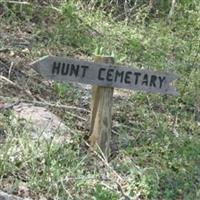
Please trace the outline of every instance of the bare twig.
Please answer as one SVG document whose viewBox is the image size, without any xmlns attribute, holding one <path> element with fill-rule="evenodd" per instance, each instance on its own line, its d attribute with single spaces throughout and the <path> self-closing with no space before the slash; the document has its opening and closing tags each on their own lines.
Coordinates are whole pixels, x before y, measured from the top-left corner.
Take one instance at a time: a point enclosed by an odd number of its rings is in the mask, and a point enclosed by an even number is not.
<svg viewBox="0 0 200 200">
<path fill-rule="evenodd" d="M 102 37 L 104 37 L 104 35 L 98 31 L 88 24 L 85 23 L 80 17 L 76 15 L 76 17 L 80 22 L 84 24 L 91 30 Z M 62 11 L 54 6 L 52 5 L 51 4 L 51 8 L 58 12 L 58 13 L 62 13 Z"/>
<path fill-rule="evenodd" d="M 5 53 L 3 52 L 7 52 L 11 49 L 7 48 L 1 48 L 0 50 L 0 54 L 1 52 Z"/>
<path fill-rule="evenodd" d="M 27 90 L 18 85 L 14 82 L 10 80 L 4 76 L 0 75 L 0 80 L 2 80 L 15 87 L 20 90 L 24 91 L 27 95 L 33 99 L 36 99 L 34 97 L 29 90 Z"/>
<path fill-rule="evenodd" d="M 45 101 L 46 102 L 37 101 L 33 101 L 25 99 L 21 99 L 19 100 L 20 102 L 21 103 L 31 103 L 35 105 L 49 106 L 52 107 L 67 109 L 71 110 L 75 110 L 83 112 L 90 113 L 90 111 L 86 109 L 74 106 L 63 105 L 50 103 Z M 5 100 L 16 100 L 14 101 L 18 100 L 17 98 L 12 98 L 8 97 L 0 96 L 0 99 Z M 82 117 L 81 120 L 84 120 Z M 77 116 L 75 117 L 79 117 L 79 118 L 81 117 Z M 1 79 L 1 75 L 0 77 Z"/>
<path fill-rule="evenodd" d="M 9 81 L 10 80 L 11 74 L 12 69 L 14 64 L 12 61 L 9 68 L 8 77 Z"/>
<path fill-rule="evenodd" d="M 154 116 L 157 123 L 157 127 L 161 126 L 160 125 L 157 114 L 155 113 L 152 107 L 152 105 L 150 101 L 148 94 L 147 97 L 146 95 L 148 104 L 149 105 Z"/>
<path fill-rule="evenodd" d="M 4 101 L 11 101 L 9 100 L 17 101 L 19 99 L 17 98 L 8 97 L 4 96 L 0 96 L 0 99 Z"/>
<path fill-rule="evenodd" d="M 171 7 L 168 15 L 168 19 L 171 19 L 173 16 L 175 11 L 176 1 L 177 0 L 172 0 L 171 3 Z"/>
<path fill-rule="evenodd" d="M 133 12 L 138 9 L 136 8 L 139 8 L 139 5 L 137 5 L 137 1 L 136 3 L 133 7 L 128 10 L 127 9 L 127 13 L 123 12 L 118 15 L 113 19 L 115 20 L 119 20 L 117 19 L 121 18 L 125 16 L 125 18 L 127 14 L 129 17 L 132 13 Z"/>
<path fill-rule="evenodd" d="M 104 186 L 110 190 L 116 192 L 116 190 L 107 184 L 103 182 L 104 183 L 99 183 Z"/>
<path fill-rule="evenodd" d="M 123 178 L 110 166 L 102 151 L 98 145 L 98 148 L 101 153 L 100 155 L 97 151 L 95 151 L 93 147 L 85 141 L 84 141 L 85 143 L 96 156 L 104 163 L 106 167 L 108 167 L 109 170 L 113 173 L 114 177 L 117 177 L 117 181 L 119 180 L 120 182 L 124 182 Z"/>
<path fill-rule="evenodd" d="M 120 123 L 117 121 L 113 121 L 113 126 L 111 127 L 119 128 L 123 127 L 124 128 L 131 129 L 131 127 L 127 125 Z"/>
<path fill-rule="evenodd" d="M 119 135 L 119 133 L 117 131 L 113 130 L 112 129 L 112 133 L 116 134 L 114 135 Z"/>
<path fill-rule="evenodd" d="M 69 191 L 70 190 L 67 190 L 65 185 L 64 184 L 62 179 L 61 181 L 60 181 L 62 186 L 64 190 L 68 196 L 69 199 L 73 199 L 73 197 Z"/>
<path fill-rule="evenodd" d="M 90 113 L 90 111 L 86 109 L 74 106 L 63 105 L 50 103 L 48 102 L 35 101 L 23 100 L 19 100 L 22 102 L 27 103 L 31 103 L 37 105 L 44 105 L 52 107 L 61 108 L 67 109 L 80 111 L 83 112 Z"/>
<path fill-rule="evenodd" d="M 87 121 L 88 120 L 75 114 L 67 111 L 65 111 L 65 113 L 71 115 L 71 116 L 83 121 Z"/>
<path fill-rule="evenodd" d="M 177 138 L 179 135 L 179 134 L 176 129 L 177 122 L 178 118 L 177 117 L 177 112 L 176 115 L 174 117 L 172 127 L 173 125 L 172 131 Z"/>
<path fill-rule="evenodd" d="M 0 110 L 8 109 L 12 108 L 20 103 L 20 102 L 18 99 L 16 102 L 8 104 L 2 105 L 0 103 Z"/>
<path fill-rule="evenodd" d="M 23 1 L 13 1 L 1 0 L 0 3 L 7 3 L 14 4 L 27 5 L 31 5 L 31 3 L 25 1 L 21 2 Z"/>
<path fill-rule="evenodd" d="M 126 200 L 134 200 L 126 194 L 125 193 L 123 190 L 122 186 L 118 183 L 117 183 L 119 191 L 120 191 L 122 195 L 125 199 Z"/>
<path fill-rule="evenodd" d="M 86 144 L 92 151 L 105 165 L 111 172 L 112 174 L 112 181 L 114 176 L 117 179 L 113 181 L 117 184 L 119 190 L 123 197 L 127 200 L 134 200 L 124 192 L 122 187 L 121 184 L 125 183 L 125 180 L 110 166 L 102 151 L 98 145 L 98 150 L 102 153 L 100 154 L 92 148 L 92 146 L 90 145 L 85 141 Z M 109 186 L 108 185 L 109 189 L 114 190 Z M 107 186 L 106 184 L 105 186 Z M 135 200 L 135 197 L 134 199 Z"/>
<path fill-rule="evenodd" d="M 64 179 L 64 181 L 68 182 L 70 180 L 95 180 L 99 177 L 96 176 L 90 177 L 83 176 L 81 177 L 68 177 L 67 175 Z"/>
</svg>

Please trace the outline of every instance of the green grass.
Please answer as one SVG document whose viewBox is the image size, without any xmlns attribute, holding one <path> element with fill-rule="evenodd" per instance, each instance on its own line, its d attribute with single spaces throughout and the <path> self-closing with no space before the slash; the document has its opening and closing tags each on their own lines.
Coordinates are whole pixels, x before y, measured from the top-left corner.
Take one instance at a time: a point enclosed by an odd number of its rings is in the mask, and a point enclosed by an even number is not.
<svg viewBox="0 0 200 200">
<path fill-rule="evenodd" d="M 115 172 L 124 180 L 120 183 L 126 195 L 133 197 L 138 195 L 141 199 L 150 200 L 160 199 L 169 200 L 175 199 L 196 200 L 200 199 L 200 123 L 197 119 L 200 97 L 199 42 L 200 32 L 198 32 L 200 11 L 198 5 L 195 11 L 186 11 L 176 17 L 169 23 L 164 18 L 150 20 L 148 24 L 144 23 L 145 9 L 138 14 L 138 21 L 131 21 L 127 24 L 123 21 L 116 21 L 112 15 L 97 9 L 89 11 L 81 9 L 81 2 L 70 1 L 70 3 L 62 3 L 58 8 L 61 13 L 47 5 L 43 10 L 35 4 L 32 9 L 25 6 L 21 8 L 17 6 L 9 7 L 9 11 L 3 19 L 3 23 L 12 26 L 26 27 L 34 18 L 35 22 L 32 32 L 36 38 L 28 58 L 33 60 L 49 53 L 56 55 L 79 57 L 91 60 L 94 54 L 109 55 L 114 56 L 117 63 L 143 68 L 176 73 L 180 77 L 175 85 L 180 95 L 176 97 L 135 92 L 121 100 L 115 99 L 113 109 L 113 120 L 120 125 L 113 128 L 118 134 L 120 147 L 117 156 L 109 163 L 110 169 L 94 154 L 84 151 L 83 135 L 87 132 L 77 127 L 81 119 L 76 118 L 77 113 L 73 116 L 61 109 L 54 109 L 53 111 L 63 117 L 64 122 L 73 130 L 72 143 L 60 145 L 43 141 L 33 141 L 23 127 L 23 123 L 12 124 L 12 112 L 0 112 L 0 127 L 6 134 L 6 141 L 0 144 L 0 185 L 0 189 L 10 181 L 9 192 L 17 192 L 20 182 L 25 182 L 31 192 L 31 196 L 37 198 L 42 195 L 50 199 L 123 199 L 123 194 L 119 188 Z M 83 93 L 75 89 L 69 84 L 54 83 L 49 91 L 54 91 L 54 99 L 58 99 L 62 104 L 70 103 L 79 106 Z M 4 47 L 4 42 L 0 42 L 0 46 Z M 89 101 L 85 107 L 89 108 Z M 84 115 L 85 119 L 89 117 Z"/>
</svg>

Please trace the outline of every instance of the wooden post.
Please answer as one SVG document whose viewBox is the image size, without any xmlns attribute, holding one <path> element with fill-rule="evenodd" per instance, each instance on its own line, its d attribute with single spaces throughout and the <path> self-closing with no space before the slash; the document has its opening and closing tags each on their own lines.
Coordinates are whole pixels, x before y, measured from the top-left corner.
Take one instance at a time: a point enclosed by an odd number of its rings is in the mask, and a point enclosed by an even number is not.
<svg viewBox="0 0 200 200">
<path fill-rule="evenodd" d="M 92 86 L 92 92 L 91 113 L 91 120 L 90 118 L 91 125 L 89 141 L 90 144 L 94 147 L 98 145 L 106 158 L 108 158 L 110 151 L 111 130 L 112 126 L 112 109 L 113 91 L 113 87 Z M 95 58 L 95 62 L 100 63 L 113 64 L 114 62 L 114 58 L 112 57 L 106 57 L 96 56 Z"/>
</svg>

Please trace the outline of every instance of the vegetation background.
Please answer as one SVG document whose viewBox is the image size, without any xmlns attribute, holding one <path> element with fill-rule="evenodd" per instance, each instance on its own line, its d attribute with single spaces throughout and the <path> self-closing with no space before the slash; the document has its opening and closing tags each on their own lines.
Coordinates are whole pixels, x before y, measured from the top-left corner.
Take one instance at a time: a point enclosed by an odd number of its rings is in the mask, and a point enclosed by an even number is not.
<svg viewBox="0 0 200 200">
<path fill-rule="evenodd" d="M 126 64 L 140 68 L 177 73 L 179 79 L 175 85 L 180 95 L 175 97 L 137 92 L 132 92 L 114 98 L 113 115 L 113 131 L 118 139 L 118 150 L 109 163 L 102 159 L 97 152 L 90 152 L 84 147 L 87 130 L 85 126 L 88 117 L 88 113 L 76 111 L 69 111 L 63 108 L 50 107 L 51 111 L 59 115 L 69 128 L 73 141 L 69 144 L 58 145 L 51 142 L 37 142 L 32 140 L 24 129 L 23 122 L 12 123 L 14 116 L 12 110 L 1 106 L 0 113 L 0 189 L 9 193 L 34 199 L 88 199 L 105 200 L 110 199 L 173 200 L 200 200 L 200 4 L 199 0 L 102 0 L 49 0 L 9 1 L 0 0 L 0 96 L 0 105 L 15 102 L 17 98 L 29 101 L 37 100 L 81 107 L 89 110 L 90 100 L 85 92 L 67 83 L 47 83 L 40 77 L 32 72 L 28 63 L 48 54 L 73 57 L 90 60 L 97 54 L 114 56 L 117 63 Z M 11 74 L 2 67 L 7 65 L 14 66 L 15 74 Z"/>
</svg>

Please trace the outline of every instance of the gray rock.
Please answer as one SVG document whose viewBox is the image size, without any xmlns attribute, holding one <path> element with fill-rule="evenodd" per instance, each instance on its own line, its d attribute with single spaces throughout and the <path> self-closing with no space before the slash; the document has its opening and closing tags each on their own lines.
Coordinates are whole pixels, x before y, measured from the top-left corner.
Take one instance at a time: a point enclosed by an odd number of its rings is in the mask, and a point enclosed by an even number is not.
<svg viewBox="0 0 200 200">
<path fill-rule="evenodd" d="M 22 198 L 12 195 L 6 193 L 2 191 L 0 191 L 0 200 L 24 200 Z"/>
<path fill-rule="evenodd" d="M 31 104 L 25 103 L 21 103 L 13 107 L 14 113 L 16 117 L 16 122 L 17 124 L 17 120 L 23 120 L 25 121 L 24 126 L 25 130 L 29 133 L 33 139 L 40 139 L 51 140 L 53 137 L 53 141 L 57 143 L 65 143 L 70 142 L 70 136 L 69 131 L 68 133 L 69 128 L 65 126 L 61 119 L 51 112 L 46 108 L 45 107 L 35 106 Z"/>
</svg>

